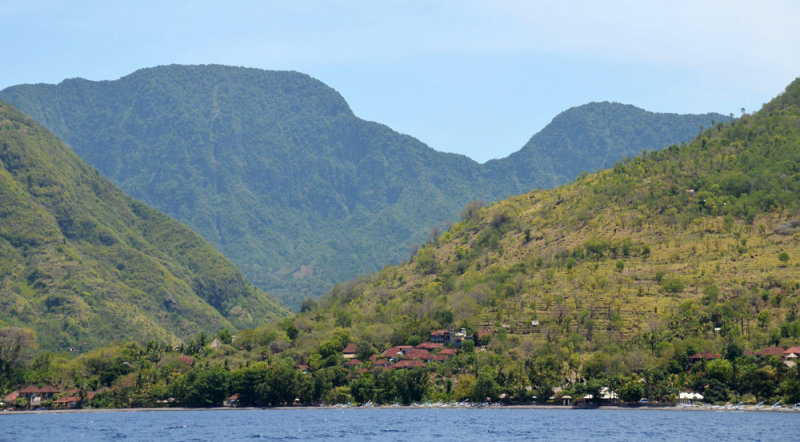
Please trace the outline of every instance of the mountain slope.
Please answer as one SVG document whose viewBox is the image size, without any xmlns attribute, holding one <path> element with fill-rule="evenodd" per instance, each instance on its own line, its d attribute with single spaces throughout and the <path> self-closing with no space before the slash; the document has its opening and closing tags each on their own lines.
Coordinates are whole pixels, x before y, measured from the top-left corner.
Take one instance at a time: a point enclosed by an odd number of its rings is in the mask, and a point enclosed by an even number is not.
<svg viewBox="0 0 800 442">
<path fill-rule="evenodd" d="M 303 298 L 319 295 L 336 283 L 407 258 L 410 244 L 423 242 L 430 228 L 454 220 L 465 203 L 475 199 L 491 201 L 527 190 L 567 181 L 571 170 L 555 169 L 562 163 L 583 165 L 566 154 L 551 163 L 538 157 L 533 147 L 508 160 L 481 165 L 464 156 L 437 152 L 414 139 L 378 124 L 356 119 L 340 94 L 304 74 L 218 66 L 167 66 L 141 70 L 116 81 L 67 80 L 58 85 L 26 85 L 5 89 L 0 95 L 55 132 L 83 158 L 133 196 L 188 224 L 238 265 L 250 280 L 295 308 Z M 562 134 L 574 157 L 583 139 L 601 131 L 591 120 L 592 111 L 569 120 L 573 130 L 548 136 L 547 153 L 559 150 L 558 138 Z M 664 130 L 642 140 L 657 142 L 647 148 L 656 149 L 684 139 L 681 131 Z M 653 122 L 663 116 L 648 113 L 638 116 L 629 132 L 642 133 L 665 124 Z M 714 116 L 687 117 L 689 127 Z M 605 146 L 624 138 L 606 133 Z M 643 147 L 629 142 L 624 148 L 638 152 Z M 603 128 L 609 127 L 608 119 L 598 118 Z M 616 158 L 611 150 L 602 158 Z M 613 105 L 597 104 L 600 109 Z"/>
<path fill-rule="evenodd" d="M 618 163 L 611 169 L 585 176 L 567 186 L 517 196 L 478 211 L 417 252 L 410 262 L 384 269 L 376 275 L 339 285 L 310 312 L 292 320 L 301 337 L 294 340 L 301 354 L 312 353 L 335 327 L 344 327 L 354 343 L 363 340 L 380 348 L 425 340 L 434 329 L 465 327 L 472 332 L 489 331 L 496 333 L 484 363 L 513 366 L 512 361 L 525 360 L 529 369 L 537 358 L 551 358 L 563 378 L 628 375 L 652 369 L 675 373 L 686 371 L 687 357 L 697 351 L 754 350 L 771 345 L 790 347 L 800 341 L 800 282 L 797 277 L 800 262 L 800 92 L 800 78 L 758 113 L 706 130 L 687 145 L 675 146 Z"/>
<path fill-rule="evenodd" d="M 286 314 L 285 310 L 267 295 L 248 283 L 235 267 L 200 237 L 186 227 L 124 194 L 87 165 L 50 133 L 9 105 L 0 104 L 0 252 L 0 324 L 29 326 L 35 330 L 42 347 L 62 350 L 69 346 L 83 349 L 123 338 L 143 341 L 152 338 L 170 341 L 188 337 L 200 330 L 256 326 Z"/>
</svg>

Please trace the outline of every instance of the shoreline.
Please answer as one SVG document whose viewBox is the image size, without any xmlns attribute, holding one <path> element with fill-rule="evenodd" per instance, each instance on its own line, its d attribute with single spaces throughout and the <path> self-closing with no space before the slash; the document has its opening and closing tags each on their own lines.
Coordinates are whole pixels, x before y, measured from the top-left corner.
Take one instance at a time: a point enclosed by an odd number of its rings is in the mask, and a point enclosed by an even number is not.
<svg viewBox="0 0 800 442">
<path fill-rule="evenodd" d="M 217 407 L 201 408 L 179 407 L 112 408 L 59 409 L 55 410 L 0 410 L 0 415 L 60 414 L 79 413 L 112 413 L 135 412 L 173 412 L 202 411 L 273 410 L 277 411 L 330 410 L 367 410 L 372 409 L 393 410 L 424 409 L 433 410 L 456 409 L 470 410 L 493 409 L 501 410 L 506 409 L 529 410 L 587 410 L 670 411 L 711 411 L 734 412 L 800 412 L 800 408 L 780 407 L 782 408 L 763 407 L 759 408 L 753 405 L 743 406 L 697 405 L 692 406 L 678 405 L 663 405 L 627 406 L 622 405 L 588 406 L 544 405 L 530 404 L 508 405 L 497 404 L 485 406 L 475 405 L 451 405 L 443 404 L 431 405 L 418 404 L 414 405 L 401 405 L 357 406 L 339 405 L 283 407 Z"/>
</svg>

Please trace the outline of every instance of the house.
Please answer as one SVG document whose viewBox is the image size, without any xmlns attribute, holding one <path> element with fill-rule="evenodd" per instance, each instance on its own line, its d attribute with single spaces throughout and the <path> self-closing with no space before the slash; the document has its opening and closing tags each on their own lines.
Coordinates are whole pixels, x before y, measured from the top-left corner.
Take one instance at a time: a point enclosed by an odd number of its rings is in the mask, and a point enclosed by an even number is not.
<svg viewBox="0 0 800 442">
<path fill-rule="evenodd" d="M 15 406 L 17 398 L 18 398 L 20 394 L 19 391 L 14 391 L 5 396 L 5 397 L 3 401 L 4 402 L 2 406 L 5 407 L 11 406 Z"/>
<path fill-rule="evenodd" d="M 457 353 L 457 349 L 447 348 L 443 348 L 436 354 L 439 356 L 447 356 L 445 357 L 450 358 L 453 356 Z"/>
<path fill-rule="evenodd" d="M 767 358 L 773 356 L 783 356 L 785 349 L 775 346 L 771 346 L 755 351 L 755 355 L 763 358 Z"/>
<path fill-rule="evenodd" d="M 681 404 L 694 404 L 696 400 L 701 400 L 705 397 L 700 393 L 684 392 L 680 392 L 679 395 L 679 400 Z"/>
<path fill-rule="evenodd" d="M 372 366 L 375 367 L 387 367 L 391 364 L 390 363 L 387 359 L 377 359 L 372 362 Z"/>
<path fill-rule="evenodd" d="M 237 407 L 239 404 L 239 397 L 240 397 L 239 393 L 236 393 L 226 398 L 223 402 L 223 406 L 226 407 Z"/>
<path fill-rule="evenodd" d="M 467 333 L 467 332 L 465 328 L 461 328 L 458 332 L 454 333 L 453 337 L 452 338 L 452 343 L 455 348 L 460 348 L 463 344 L 464 339 L 466 339 Z"/>
<path fill-rule="evenodd" d="M 404 353 L 404 358 L 408 359 L 431 360 L 432 356 L 433 356 L 428 350 L 424 349 L 415 348 L 409 350 Z"/>
<path fill-rule="evenodd" d="M 391 368 L 396 369 L 409 369 L 413 368 L 424 367 L 424 363 L 419 360 L 401 360 L 394 364 Z"/>
<path fill-rule="evenodd" d="M 355 358 L 353 358 L 348 360 L 347 360 L 344 365 L 346 368 L 350 368 L 355 367 L 361 365 L 361 361 Z"/>
<path fill-rule="evenodd" d="M 444 345 L 441 343 L 428 342 L 424 342 L 416 346 L 415 348 L 420 349 L 424 349 L 430 351 L 437 350 L 443 348 Z"/>
<path fill-rule="evenodd" d="M 347 345 L 343 351 L 343 357 L 346 359 L 350 359 L 355 358 L 356 354 L 356 345 L 355 343 L 351 343 Z"/>
<path fill-rule="evenodd" d="M 59 393 L 59 390 L 49 385 L 40 388 L 34 385 L 29 385 L 29 386 L 19 391 L 19 395 L 29 400 L 29 406 L 33 408 L 39 406 L 43 400 L 51 398 L 55 394 Z"/>
<path fill-rule="evenodd" d="M 56 408 L 77 408 L 82 399 L 78 396 L 64 396 L 55 400 L 54 403 Z"/>
<path fill-rule="evenodd" d="M 716 354 L 708 352 L 699 352 L 688 357 L 690 367 L 697 362 L 701 360 L 711 360 L 720 358 L 722 356 L 718 353 Z"/>
<path fill-rule="evenodd" d="M 409 350 L 414 348 L 411 346 L 395 346 L 397 347 L 392 347 L 386 350 L 382 354 L 383 356 L 390 359 L 397 359 L 401 357 Z"/>
<path fill-rule="evenodd" d="M 800 346 L 794 346 L 785 350 L 783 353 L 784 358 L 791 359 L 797 359 L 800 355 Z"/>
<path fill-rule="evenodd" d="M 299 364 L 295 367 L 300 370 L 301 370 L 303 374 L 308 374 L 310 370 L 310 368 L 308 365 L 304 364 Z"/>
<path fill-rule="evenodd" d="M 451 338 L 451 334 L 449 330 L 439 329 L 441 330 L 436 330 L 431 333 L 431 337 L 430 341 L 434 343 L 442 343 L 442 344 L 450 342 Z"/>
</svg>

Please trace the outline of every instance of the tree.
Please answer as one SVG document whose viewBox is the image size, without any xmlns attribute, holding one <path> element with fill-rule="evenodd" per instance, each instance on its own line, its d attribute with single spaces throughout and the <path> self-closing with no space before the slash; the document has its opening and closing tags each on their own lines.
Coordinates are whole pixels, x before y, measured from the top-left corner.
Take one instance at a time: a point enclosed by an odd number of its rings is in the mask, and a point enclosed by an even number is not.
<svg viewBox="0 0 800 442">
<path fill-rule="evenodd" d="M 779 253 L 778 257 L 781 262 L 785 264 L 788 263 L 788 262 L 790 258 L 787 252 L 783 251 L 780 253 Z"/>
<path fill-rule="evenodd" d="M 625 402 L 630 403 L 634 403 L 639 401 L 644 395 L 644 389 L 642 384 L 636 380 L 628 380 L 620 389 L 619 397 Z"/>
<path fill-rule="evenodd" d="M 29 329 L 13 327 L 0 328 L 0 388 L 5 382 L 10 382 L 13 375 L 20 367 L 22 362 L 28 357 L 30 352 L 36 348 L 36 341 L 33 332 Z"/>
</svg>

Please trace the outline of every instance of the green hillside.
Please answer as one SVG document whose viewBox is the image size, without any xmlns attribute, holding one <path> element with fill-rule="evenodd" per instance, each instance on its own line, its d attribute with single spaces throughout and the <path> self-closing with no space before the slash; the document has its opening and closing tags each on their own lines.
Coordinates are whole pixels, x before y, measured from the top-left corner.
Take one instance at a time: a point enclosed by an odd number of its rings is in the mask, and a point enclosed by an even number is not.
<svg viewBox="0 0 800 442">
<path fill-rule="evenodd" d="M 420 250 L 408 263 L 384 269 L 376 275 L 338 286 L 320 302 L 332 323 L 337 314 L 346 315 L 361 333 L 377 333 L 375 343 L 403 341 L 413 334 L 423 336 L 436 327 L 465 326 L 474 329 L 496 329 L 504 323 L 511 333 L 530 333 L 529 340 L 576 339 L 577 348 L 592 349 L 600 345 L 623 342 L 656 331 L 668 342 L 672 332 L 709 338 L 717 326 L 723 339 L 746 339 L 758 346 L 788 337 L 778 327 L 784 320 L 795 321 L 800 284 L 796 274 L 800 265 L 800 120 L 800 81 L 796 81 L 781 95 L 757 113 L 707 130 L 690 143 L 644 154 L 596 174 L 581 175 L 575 183 L 551 190 L 531 192 L 478 210 L 465 210 L 459 223 Z M 451 311 L 453 321 L 437 321 L 437 312 Z M 693 325 L 690 330 L 675 330 L 678 323 Z M 534 318 L 541 324 L 531 329 Z"/>
<path fill-rule="evenodd" d="M 408 259 L 410 245 L 426 241 L 430 229 L 456 220 L 460 209 L 470 200 L 492 201 L 539 187 L 549 187 L 572 179 L 584 168 L 591 172 L 642 148 L 658 149 L 689 138 L 719 115 L 679 116 L 649 113 L 632 107 L 600 102 L 566 111 L 524 149 L 508 159 L 482 165 L 460 155 L 437 152 L 414 139 L 353 115 L 344 99 L 334 90 L 304 74 L 218 66 L 166 66 L 141 70 L 116 81 L 67 80 L 57 85 L 24 85 L 5 89 L 0 95 L 57 134 L 83 158 L 128 193 L 190 226 L 240 267 L 249 279 L 290 306 L 298 307 L 302 299 L 321 295 L 336 283 L 378 270 L 383 265 Z"/>
<path fill-rule="evenodd" d="M 800 79 L 758 113 L 708 129 L 690 143 L 619 162 L 612 169 L 582 176 L 574 183 L 551 190 L 528 193 L 482 208 L 470 205 L 462 214 L 462 221 L 419 250 L 409 262 L 385 268 L 377 274 L 339 285 L 284 327 L 295 335 L 289 356 L 321 364 L 314 356 L 331 343 L 331 330 L 338 330 L 353 342 L 367 342 L 379 349 L 428 340 L 433 330 L 467 328 L 469 337 L 491 331 L 491 337 L 478 339 L 478 345 L 488 343 L 487 351 L 459 362 L 473 367 L 495 367 L 489 376 L 511 393 L 529 383 L 539 392 L 582 379 L 596 379 L 618 388 L 627 381 L 638 385 L 642 376 L 664 388 L 651 394 L 665 400 L 680 388 L 711 389 L 726 398 L 729 392 L 752 393 L 762 400 L 779 394 L 778 385 L 793 376 L 779 359 L 765 365 L 742 353 L 776 345 L 785 348 L 800 344 L 800 321 L 797 314 L 800 295 L 800 139 Z M 727 355 L 726 365 L 740 371 L 722 377 L 687 368 L 687 358 L 698 351 Z M 432 370 L 439 375 L 461 371 L 452 367 Z M 800 397 L 800 378 L 793 385 L 793 397 Z M 761 376 L 763 391 L 748 383 Z"/>
<path fill-rule="evenodd" d="M 199 236 L 186 227 L 124 194 L 87 165 L 54 136 L 9 105 L 0 104 L 0 326 L 32 327 L 42 348 L 63 350 L 71 346 L 79 351 L 119 339 L 176 342 L 202 330 L 253 327 L 285 315 L 286 311 L 267 295 L 248 282 L 234 266 Z"/>
</svg>

